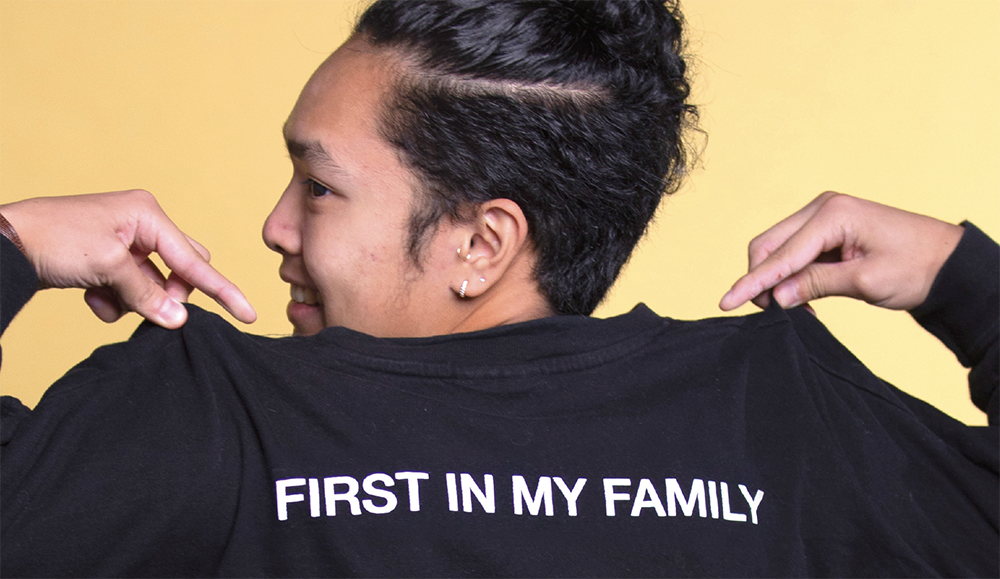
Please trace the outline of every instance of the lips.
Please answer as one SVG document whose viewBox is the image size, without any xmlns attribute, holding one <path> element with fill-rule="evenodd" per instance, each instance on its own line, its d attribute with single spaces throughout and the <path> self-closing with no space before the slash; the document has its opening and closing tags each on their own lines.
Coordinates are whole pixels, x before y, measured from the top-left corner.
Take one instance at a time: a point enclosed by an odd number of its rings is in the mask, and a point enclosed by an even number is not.
<svg viewBox="0 0 1000 579">
<path fill-rule="evenodd" d="M 291 298 L 294 302 L 309 305 L 322 305 L 322 300 L 320 295 L 316 290 L 293 284 L 290 287 Z"/>
</svg>

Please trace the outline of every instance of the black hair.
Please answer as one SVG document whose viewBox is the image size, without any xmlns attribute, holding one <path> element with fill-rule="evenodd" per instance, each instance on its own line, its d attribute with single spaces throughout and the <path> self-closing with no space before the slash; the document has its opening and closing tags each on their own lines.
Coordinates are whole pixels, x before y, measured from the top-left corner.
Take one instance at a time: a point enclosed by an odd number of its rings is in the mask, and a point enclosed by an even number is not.
<svg viewBox="0 0 1000 579">
<path fill-rule="evenodd" d="M 526 215 L 529 239 L 537 253 L 535 275 L 541 291 L 559 314 L 590 314 L 605 296 L 652 219 L 663 195 L 678 190 L 691 155 L 684 136 L 697 120 L 697 109 L 686 102 L 690 91 L 685 60 L 682 16 L 675 2 L 631 0 L 432 0 L 428 1 L 378 0 L 363 13 L 354 32 L 375 47 L 396 51 L 404 66 L 383 105 L 380 131 L 419 178 L 422 196 L 410 219 L 410 255 L 416 264 L 426 235 L 445 215 L 460 221 L 480 203 L 501 197 L 513 200 Z"/>
</svg>

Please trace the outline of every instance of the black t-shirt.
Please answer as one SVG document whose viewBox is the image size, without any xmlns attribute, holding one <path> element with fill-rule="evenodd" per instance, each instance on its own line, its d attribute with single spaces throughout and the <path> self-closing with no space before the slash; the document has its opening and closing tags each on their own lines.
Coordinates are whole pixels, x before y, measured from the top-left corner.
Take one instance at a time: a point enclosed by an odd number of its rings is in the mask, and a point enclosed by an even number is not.
<svg viewBox="0 0 1000 579">
<path fill-rule="evenodd" d="M 414 339 L 379 339 L 341 328 L 329 328 L 314 337 L 269 338 L 241 333 L 219 317 L 191 306 L 188 324 L 172 332 L 145 323 L 128 342 L 102 347 L 50 388 L 34 411 L 4 399 L 0 573 L 4 575 L 299 576 L 325 575 L 690 576 L 863 575 L 867 576 L 998 575 L 998 440 L 996 428 L 964 426 L 873 376 L 807 312 L 773 307 L 757 315 L 690 322 L 663 318 L 640 306 L 618 318 L 556 317 L 466 334 Z M 996 245 L 973 229 L 947 264 L 919 318 L 973 367 L 973 395 L 996 423 L 998 262 Z M 22 271 L 21 286 L 34 281 L 4 244 L 4 284 L 12 271 Z M 954 299 L 960 287 L 976 291 L 973 302 Z"/>
</svg>

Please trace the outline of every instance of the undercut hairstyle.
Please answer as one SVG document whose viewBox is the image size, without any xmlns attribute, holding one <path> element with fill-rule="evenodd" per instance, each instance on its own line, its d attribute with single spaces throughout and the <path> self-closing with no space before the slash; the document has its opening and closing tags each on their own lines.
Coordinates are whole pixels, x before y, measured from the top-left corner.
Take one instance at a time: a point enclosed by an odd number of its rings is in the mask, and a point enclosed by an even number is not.
<svg viewBox="0 0 1000 579">
<path fill-rule="evenodd" d="M 378 0 L 360 17 L 354 33 L 376 48 L 392 51 L 403 65 L 384 101 L 378 129 L 418 178 L 417 202 L 410 219 L 409 257 L 417 264 L 422 246 L 443 216 L 462 221 L 484 201 L 507 198 L 518 204 L 528 222 L 528 237 L 538 256 L 534 274 L 541 291 L 558 314 L 590 314 L 604 297 L 648 227 L 663 196 L 678 190 L 692 155 L 685 136 L 696 127 L 697 108 L 687 102 L 690 90 L 684 51 L 683 18 L 675 2 L 643 0 L 429 0 Z"/>
</svg>

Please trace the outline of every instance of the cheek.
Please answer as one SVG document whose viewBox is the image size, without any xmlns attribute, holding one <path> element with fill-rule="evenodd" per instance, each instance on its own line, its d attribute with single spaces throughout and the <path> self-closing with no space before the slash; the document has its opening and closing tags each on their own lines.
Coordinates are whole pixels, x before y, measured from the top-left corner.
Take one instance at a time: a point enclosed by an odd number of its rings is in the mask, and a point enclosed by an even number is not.
<svg viewBox="0 0 1000 579">
<path fill-rule="evenodd" d="M 324 294 L 325 302 L 338 308 L 353 307 L 370 311 L 375 307 L 383 308 L 396 301 L 414 276 L 415 270 L 410 264 L 407 253 L 409 212 L 405 208 L 407 203 L 390 203 L 391 199 L 368 199 L 343 201 L 333 200 L 329 206 L 323 206 L 322 213 L 309 214 L 303 224 L 303 257 L 310 276 L 317 287 Z"/>
<path fill-rule="evenodd" d="M 384 241 L 386 237 L 371 231 L 352 231 L 341 228 L 334 234 L 328 231 L 309 235 L 303 245 L 303 257 L 310 276 L 319 290 L 339 301 L 350 300 L 355 307 L 362 307 L 376 301 L 379 297 L 396 288 L 400 280 L 400 269 L 394 264 L 400 248 Z"/>
</svg>

